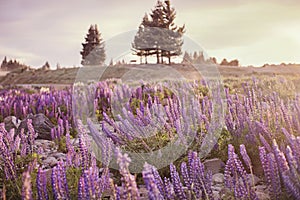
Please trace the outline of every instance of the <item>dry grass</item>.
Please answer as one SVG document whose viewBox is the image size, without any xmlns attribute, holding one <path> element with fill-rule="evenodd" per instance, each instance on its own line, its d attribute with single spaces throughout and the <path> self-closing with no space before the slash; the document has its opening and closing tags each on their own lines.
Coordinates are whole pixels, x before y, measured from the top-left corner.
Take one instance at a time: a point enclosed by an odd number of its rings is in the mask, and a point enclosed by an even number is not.
<svg viewBox="0 0 300 200">
<path fill-rule="evenodd" d="M 242 67 L 222 66 L 218 66 L 216 71 L 216 66 L 204 65 L 202 69 L 205 70 L 199 73 L 215 76 L 218 72 L 223 79 L 229 79 L 236 78 L 238 79 L 256 76 L 274 77 L 279 75 L 284 76 L 293 77 L 296 88 L 298 84 L 300 88 L 300 65 L 274 66 L 270 66 L 257 68 L 253 67 Z M 66 69 L 52 70 L 35 70 L 19 72 L 12 72 L 8 74 L 6 72 L 0 71 L 0 84 L 3 86 L 19 84 L 73 84 L 76 79 L 77 73 L 79 68 L 64 68 Z M 135 69 L 142 69 L 148 67 L 159 68 L 162 66 L 156 65 L 138 65 L 133 64 L 129 65 L 116 66 L 108 67 L 101 78 L 101 80 L 109 78 L 119 78 L 134 68 Z M 198 72 L 193 65 L 191 66 L 179 64 L 171 65 L 172 68 L 184 77 L 190 79 L 196 79 L 200 77 Z"/>
</svg>

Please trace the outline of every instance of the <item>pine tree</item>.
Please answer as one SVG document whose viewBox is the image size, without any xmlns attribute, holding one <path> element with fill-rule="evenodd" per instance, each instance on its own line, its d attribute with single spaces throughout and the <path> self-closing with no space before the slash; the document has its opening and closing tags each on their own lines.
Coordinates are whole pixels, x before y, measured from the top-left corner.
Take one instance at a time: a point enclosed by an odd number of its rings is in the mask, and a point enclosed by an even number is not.
<svg viewBox="0 0 300 200">
<path fill-rule="evenodd" d="M 181 50 L 183 43 L 182 37 L 185 31 L 185 27 L 183 26 L 178 28 L 174 22 L 176 15 L 175 9 L 171 7 L 169 0 L 163 2 L 159 1 L 150 15 L 145 14 L 144 18 L 134 39 L 132 46 L 135 54 L 142 58 L 144 56 L 147 64 L 147 56 L 152 55 L 156 55 L 157 59 L 157 63 L 163 63 L 163 57 L 167 57 L 170 65 L 171 61 L 171 57 L 180 55 L 182 53 Z"/>
<path fill-rule="evenodd" d="M 83 48 L 83 49 L 80 53 L 82 56 L 82 60 L 81 64 L 84 65 L 100 65 L 104 63 L 106 58 L 105 51 L 105 47 L 102 37 L 101 39 L 101 34 L 99 33 L 97 25 L 91 25 L 88 31 L 88 33 L 85 39 L 85 43 L 82 44 Z"/>
<path fill-rule="evenodd" d="M 7 59 L 5 55 L 3 62 L 2 60 L 1 69 L 5 69 L 7 66 Z"/>
<path fill-rule="evenodd" d="M 192 59 L 190 55 L 187 51 L 185 51 L 182 62 L 184 64 L 191 64 L 192 63 Z"/>
<path fill-rule="evenodd" d="M 50 70 L 50 65 L 47 60 L 46 62 L 42 67 L 41 69 L 44 70 Z"/>
</svg>

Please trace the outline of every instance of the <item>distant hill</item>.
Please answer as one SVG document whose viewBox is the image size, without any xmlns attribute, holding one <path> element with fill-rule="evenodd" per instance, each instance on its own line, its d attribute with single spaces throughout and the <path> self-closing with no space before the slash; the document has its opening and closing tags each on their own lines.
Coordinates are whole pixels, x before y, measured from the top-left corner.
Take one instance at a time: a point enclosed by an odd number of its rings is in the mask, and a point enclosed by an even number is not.
<svg viewBox="0 0 300 200">
<path fill-rule="evenodd" d="M 22 64 L 19 62 L 15 60 L 10 59 L 8 62 L 6 57 L 5 57 L 2 62 L 0 68 L 1 71 L 12 71 L 21 69 L 26 70 L 30 68 L 29 66 Z"/>
<path fill-rule="evenodd" d="M 73 84 L 76 78 L 79 68 L 66 68 L 54 70 L 45 70 L 41 69 L 33 70 L 34 69 L 24 70 L 21 68 L 13 70 L 4 76 L 0 77 L 0 85 L 5 86 L 7 85 L 24 84 Z M 241 78 L 242 77 L 249 77 L 259 75 L 273 76 L 277 75 L 290 76 L 300 76 L 300 65 L 289 65 L 281 66 L 273 65 L 262 67 L 245 67 L 227 66 L 213 65 L 218 68 L 218 70 L 221 76 L 226 78 L 231 77 Z M 126 65 L 109 66 L 104 73 L 102 79 L 111 78 L 119 78 L 124 76 L 133 69 L 157 68 L 164 67 L 154 64 L 145 64 L 141 65 L 137 64 L 124 64 Z M 184 64 L 174 64 L 170 66 L 173 68 L 180 74 L 186 78 L 190 79 L 194 79 L 199 77 L 199 73 L 191 66 Z M 211 65 L 204 65 L 202 69 L 206 71 L 204 72 L 208 72 L 212 69 Z M 211 70 L 212 75 L 216 74 L 215 70 Z"/>
</svg>

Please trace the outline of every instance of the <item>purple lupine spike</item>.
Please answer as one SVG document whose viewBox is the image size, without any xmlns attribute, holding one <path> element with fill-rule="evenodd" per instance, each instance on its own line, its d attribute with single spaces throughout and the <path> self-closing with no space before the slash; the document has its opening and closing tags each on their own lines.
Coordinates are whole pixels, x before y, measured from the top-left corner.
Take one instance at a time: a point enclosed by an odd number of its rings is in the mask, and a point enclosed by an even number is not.
<svg viewBox="0 0 300 200">
<path fill-rule="evenodd" d="M 46 199 L 47 200 L 49 199 L 47 191 L 47 184 L 46 175 L 42 169 L 43 168 L 38 168 L 38 171 L 36 181 L 37 188 L 38 200 L 42 200 Z"/>
<path fill-rule="evenodd" d="M 277 143 L 275 139 L 273 141 L 273 146 L 275 158 L 277 162 L 279 168 L 281 172 L 283 172 L 289 170 L 288 162 L 287 161 L 285 156 L 283 152 L 280 151 Z"/>
<path fill-rule="evenodd" d="M 299 183 L 295 183 L 290 177 L 291 176 L 289 176 L 284 173 L 282 177 L 285 187 L 288 189 L 289 193 L 289 195 L 290 195 L 295 199 L 300 199 L 300 190 Z M 298 184 L 298 187 L 295 185 Z"/>
<path fill-rule="evenodd" d="M 61 183 L 61 188 L 63 188 L 64 192 L 64 198 L 69 199 L 70 199 L 70 196 L 68 186 L 66 174 L 66 169 L 63 162 L 58 162 L 58 169 L 60 173 L 60 178 L 59 176 Z"/>
<path fill-rule="evenodd" d="M 290 132 L 292 132 L 292 127 L 290 117 L 289 115 L 288 117 L 287 110 L 286 106 L 282 103 L 281 106 L 282 115 L 285 122 L 287 126 L 287 130 Z"/>
<path fill-rule="evenodd" d="M 224 180 L 225 186 L 231 190 L 232 190 L 233 186 L 233 179 L 231 175 L 232 167 L 232 160 L 233 159 L 229 158 L 228 159 L 226 162 L 226 163 L 224 171 Z"/>
<path fill-rule="evenodd" d="M 272 152 L 272 149 L 270 145 L 266 140 L 260 133 L 259 136 L 259 137 L 262 144 L 268 151 L 268 152 Z"/>
<path fill-rule="evenodd" d="M 32 197 L 32 190 L 31 177 L 29 172 L 27 171 L 23 173 L 23 177 L 21 178 L 23 178 L 22 193 L 22 200 L 30 200 L 34 199 Z"/>
<path fill-rule="evenodd" d="M 160 175 L 159 174 L 159 173 L 156 168 L 152 167 L 152 173 L 155 179 L 155 183 L 160 191 L 161 194 L 165 194 L 164 182 L 163 181 Z"/>
<path fill-rule="evenodd" d="M 131 160 L 126 153 L 124 155 L 122 154 L 120 149 L 117 149 L 116 152 L 117 162 L 119 166 L 119 171 L 122 176 L 123 183 L 124 183 L 126 188 L 123 188 L 126 190 L 123 192 L 130 196 L 130 198 L 135 199 L 139 199 L 140 197 L 139 192 L 137 186 L 137 184 L 135 180 L 135 176 L 131 175 L 129 171 L 129 164 L 131 161 Z"/>
<path fill-rule="evenodd" d="M 15 138 L 14 144 L 13 147 L 13 151 L 15 151 L 15 152 L 19 150 L 20 150 L 21 140 L 20 136 L 18 134 Z"/>
<path fill-rule="evenodd" d="M 282 195 L 281 189 L 279 173 L 278 168 L 277 161 L 276 163 L 275 157 L 273 153 L 269 153 L 268 155 L 267 153 L 267 157 L 269 165 L 271 177 L 271 188 L 270 194 L 273 200 L 274 199 L 279 199 L 280 195 L 281 193 Z"/>
<path fill-rule="evenodd" d="M 264 173 L 265 178 L 267 183 L 270 185 L 271 183 L 271 172 L 269 166 L 269 162 L 267 157 L 267 153 L 266 152 L 265 147 L 259 147 L 259 153 L 260 159 Z"/>
<path fill-rule="evenodd" d="M 248 196 L 250 193 L 250 189 L 248 185 L 247 179 L 248 177 L 247 178 L 247 173 L 244 168 L 241 162 L 236 154 L 235 155 L 234 161 L 235 165 L 235 170 L 237 174 L 238 172 L 238 178 L 239 176 L 242 180 L 243 184 L 240 188 L 241 189 L 240 191 L 245 195 L 243 196 Z"/>
<path fill-rule="evenodd" d="M 121 139 L 113 133 L 106 127 L 104 123 L 102 123 L 102 129 L 103 133 L 105 133 L 107 137 L 111 138 L 114 143 L 118 144 L 122 144 L 125 142 L 121 141 Z"/>
<path fill-rule="evenodd" d="M 234 194 L 236 198 L 242 198 L 253 197 L 253 199 L 257 199 L 257 198 L 253 189 L 249 186 L 248 181 L 247 173 L 244 168 L 236 153 L 234 152 L 234 148 L 231 144 L 229 145 L 228 146 L 228 160 L 227 160 L 224 173 L 225 185 L 229 189 L 234 191 Z"/>
<path fill-rule="evenodd" d="M 189 176 L 187 165 L 185 162 L 182 162 L 181 165 L 181 172 L 183 179 L 184 182 L 188 189 L 191 190 L 192 181 Z"/>
<path fill-rule="evenodd" d="M 252 165 L 251 160 L 248 154 L 244 144 L 241 144 L 240 147 L 240 152 L 244 161 L 249 168 L 252 168 Z"/>
<path fill-rule="evenodd" d="M 155 179 L 152 172 L 152 166 L 146 163 L 145 162 L 144 168 L 142 173 L 144 181 L 145 184 L 148 192 L 148 198 L 151 200 L 156 200 L 163 199 L 163 197 L 158 188 L 158 187 L 155 182 Z"/>
<path fill-rule="evenodd" d="M 287 145 L 286 151 L 286 155 L 289 165 L 289 171 L 285 173 L 290 173 L 289 174 L 291 178 L 298 181 L 296 182 L 299 182 L 299 189 L 300 187 L 300 181 L 299 177 L 300 171 L 298 170 L 300 170 L 297 164 L 297 162 L 290 147 L 288 146 Z M 284 173 L 286 172 L 282 172 Z"/>
<path fill-rule="evenodd" d="M 293 157 L 293 153 L 290 147 L 291 146 L 287 146 L 286 151 L 287 160 L 289 164 L 290 167 L 297 168 L 297 160 L 296 162 L 294 155 Z"/>
<path fill-rule="evenodd" d="M 81 134 L 80 133 L 79 140 L 79 146 L 81 158 L 81 163 L 82 171 L 86 170 L 88 166 L 88 149 L 86 145 L 84 140 L 84 136 Z"/>
<path fill-rule="evenodd" d="M 85 196 L 86 199 L 90 199 L 92 197 L 90 191 L 90 187 L 88 177 L 89 179 L 88 172 L 87 170 L 84 170 L 82 175 L 83 177 L 84 185 L 83 183 L 84 188 L 84 192 Z"/>
<path fill-rule="evenodd" d="M 28 142 L 30 147 L 30 151 L 32 154 L 33 150 L 33 147 L 34 141 L 37 136 L 37 132 L 36 134 L 34 128 L 32 124 L 32 120 L 30 119 L 28 119 L 27 122 L 28 132 L 29 130 L 28 138 Z"/>
<path fill-rule="evenodd" d="M 7 180 L 14 180 L 16 177 L 17 176 L 16 171 L 16 167 L 13 159 L 11 149 L 10 151 L 10 146 L 8 142 L 5 142 L 5 135 L 3 135 L 3 132 L 0 132 L 0 153 L 1 159 L 4 164 L 4 170 L 6 177 Z"/>
<path fill-rule="evenodd" d="M 175 195 L 174 188 L 169 178 L 164 177 L 165 193 L 166 200 L 167 199 L 175 199 Z"/>
<path fill-rule="evenodd" d="M 115 186 L 115 192 L 116 190 L 115 195 L 115 199 L 118 200 L 123 200 L 121 199 L 121 195 L 120 186 L 119 188 L 116 184 Z"/>
<path fill-rule="evenodd" d="M 174 190 L 176 195 L 179 199 L 186 199 L 186 195 L 183 188 L 182 184 L 180 180 L 180 178 L 175 166 L 172 163 L 170 166 L 170 174 L 173 186 L 174 186 Z"/>
<path fill-rule="evenodd" d="M 86 198 L 85 191 L 84 187 L 85 189 L 84 183 L 85 185 L 84 180 L 85 179 L 81 176 L 78 183 L 78 200 L 85 200 Z"/>
<path fill-rule="evenodd" d="M 203 189 L 201 182 L 202 181 L 201 176 L 198 175 L 199 172 L 200 174 L 200 168 L 198 160 L 198 156 L 196 152 L 190 152 L 188 156 L 189 174 L 189 175 L 191 178 L 193 187 L 193 191 L 195 192 L 197 198 L 200 198 L 201 192 L 201 186 Z M 203 175 L 202 173 L 201 175 Z"/>
</svg>

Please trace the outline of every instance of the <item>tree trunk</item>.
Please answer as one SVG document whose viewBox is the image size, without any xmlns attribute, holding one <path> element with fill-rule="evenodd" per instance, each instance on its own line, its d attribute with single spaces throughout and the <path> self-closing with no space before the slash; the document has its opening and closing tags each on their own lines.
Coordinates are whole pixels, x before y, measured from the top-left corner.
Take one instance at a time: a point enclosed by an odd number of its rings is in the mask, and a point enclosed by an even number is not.
<svg viewBox="0 0 300 200">
<path fill-rule="evenodd" d="M 161 63 L 160 62 L 159 51 L 158 48 L 156 52 L 157 60 L 157 64 Z"/>
</svg>

